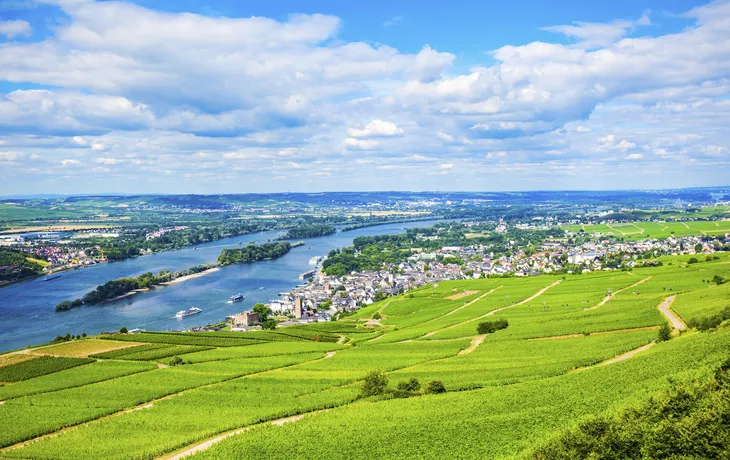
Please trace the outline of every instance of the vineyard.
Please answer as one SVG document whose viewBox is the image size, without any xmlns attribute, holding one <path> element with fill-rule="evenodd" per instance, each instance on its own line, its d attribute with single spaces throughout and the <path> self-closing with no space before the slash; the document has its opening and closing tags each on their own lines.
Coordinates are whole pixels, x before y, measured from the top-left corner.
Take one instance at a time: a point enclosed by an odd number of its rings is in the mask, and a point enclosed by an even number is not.
<svg viewBox="0 0 730 460">
<path fill-rule="evenodd" d="M 335 322 L 290 327 L 258 332 L 108 334 L 0 355 L 0 458 L 76 459 L 81 458 L 171 458 L 190 455 L 194 458 L 540 458 L 546 452 L 559 452 L 597 416 L 609 421 L 634 406 L 651 415 L 650 402 L 686 381 L 698 388 L 716 388 L 707 383 L 730 357 L 730 329 L 726 322 L 702 331 L 689 327 L 703 318 L 717 316 L 730 306 L 730 285 L 710 282 L 716 275 L 730 279 L 730 256 L 721 253 L 719 259 L 688 264 L 689 256 L 664 256 L 662 266 L 576 275 L 521 277 L 442 282 L 379 301 Z M 667 309 L 681 321 L 666 339 L 660 332 L 670 322 L 660 307 L 668 298 Z"/>
</svg>

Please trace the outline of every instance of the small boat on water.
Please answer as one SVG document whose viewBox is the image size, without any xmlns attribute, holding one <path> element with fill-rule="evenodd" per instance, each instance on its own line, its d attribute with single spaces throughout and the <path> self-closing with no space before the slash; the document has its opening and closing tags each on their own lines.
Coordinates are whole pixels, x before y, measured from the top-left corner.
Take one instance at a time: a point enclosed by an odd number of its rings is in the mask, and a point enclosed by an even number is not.
<svg viewBox="0 0 730 460">
<path fill-rule="evenodd" d="M 179 311 L 176 313 L 176 317 L 179 318 L 183 318 L 183 317 L 192 315 L 197 314 L 202 312 L 202 310 L 196 307 L 191 307 L 191 308 L 184 310 Z"/>
<path fill-rule="evenodd" d="M 44 277 L 43 280 L 44 281 L 50 281 L 61 277 L 61 275 L 60 274 L 56 274 L 54 275 L 49 275 Z"/>
<path fill-rule="evenodd" d="M 229 303 L 233 303 L 242 301 L 244 300 L 244 296 L 240 293 L 229 297 L 227 302 Z"/>
</svg>

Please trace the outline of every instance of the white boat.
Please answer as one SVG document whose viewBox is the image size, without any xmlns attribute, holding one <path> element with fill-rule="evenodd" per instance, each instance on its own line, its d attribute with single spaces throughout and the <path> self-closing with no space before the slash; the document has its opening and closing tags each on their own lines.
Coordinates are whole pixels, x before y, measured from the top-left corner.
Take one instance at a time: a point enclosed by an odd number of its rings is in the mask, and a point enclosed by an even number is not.
<svg viewBox="0 0 730 460">
<path fill-rule="evenodd" d="M 316 257 L 312 257 L 309 261 L 309 265 L 316 265 L 321 261 L 322 257 L 320 256 L 314 256 Z"/>
<path fill-rule="evenodd" d="M 232 303 L 239 302 L 244 300 L 244 296 L 243 295 L 239 293 L 228 298 L 228 303 Z"/>
<path fill-rule="evenodd" d="M 179 318 L 183 318 L 183 317 L 192 315 L 197 314 L 202 312 L 202 310 L 196 307 L 191 307 L 191 308 L 184 310 L 179 311 L 176 313 L 176 317 Z"/>
</svg>

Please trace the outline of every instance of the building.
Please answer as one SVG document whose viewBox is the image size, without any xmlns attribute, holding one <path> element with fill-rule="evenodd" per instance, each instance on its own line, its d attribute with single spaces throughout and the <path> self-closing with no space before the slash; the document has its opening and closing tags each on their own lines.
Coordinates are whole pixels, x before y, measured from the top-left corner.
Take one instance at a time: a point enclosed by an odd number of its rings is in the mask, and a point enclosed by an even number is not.
<svg viewBox="0 0 730 460">
<path fill-rule="evenodd" d="M 231 326 L 232 330 L 245 330 L 255 325 L 259 324 L 259 319 L 257 313 L 250 311 L 246 311 L 239 314 L 234 315 L 232 320 L 232 324 Z"/>
</svg>

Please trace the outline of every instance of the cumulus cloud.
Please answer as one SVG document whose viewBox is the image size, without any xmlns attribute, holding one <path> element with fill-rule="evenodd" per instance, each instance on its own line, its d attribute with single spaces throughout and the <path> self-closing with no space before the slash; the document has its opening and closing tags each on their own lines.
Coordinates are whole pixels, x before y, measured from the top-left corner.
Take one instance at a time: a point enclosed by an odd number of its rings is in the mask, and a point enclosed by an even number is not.
<svg viewBox="0 0 730 460">
<path fill-rule="evenodd" d="M 514 180 L 529 176 L 531 187 L 554 186 L 560 180 L 540 176 L 562 174 L 578 186 L 600 186 L 590 179 L 608 160 L 618 175 L 620 163 L 640 159 L 655 171 L 675 167 L 685 179 L 708 171 L 716 176 L 727 169 L 727 122 L 730 117 L 730 2 L 713 2 L 684 13 L 687 28 L 658 36 L 647 14 L 636 19 L 552 26 L 547 29 L 567 36 L 539 42 L 490 50 L 485 62 L 464 70 L 453 55 L 424 45 L 414 54 L 385 45 L 339 39 L 340 18 L 319 14 L 293 15 L 285 19 L 208 17 L 203 15 L 161 12 L 130 3 L 83 0 L 43 0 L 59 5 L 66 19 L 43 35 L 43 40 L 5 40 L 0 47 L 0 79 L 18 87 L 0 96 L 0 133 L 3 149 L 32 155 L 4 161 L 11 166 L 0 172 L 0 184 L 29 173 L 42 175 L 40 168 L 21 169 L 37 154 L 49 165 L 80 166 L 80 159 L 102 168 L 113 165 L 115 178 L 148 174 L 175 188 L 181 186 L 171 178 L 189 177 L 191 183 L 219 178 L 217 184 L 244 182 L 263 191 L 291 162 L 304 168 L 319 160 L 317 171 L 355 175 L 361 164 L 379 165 L 378 188 L 385 188 L 395 180 L 404 187 L 426 187 L 417 171 L 431 169 L 442 175 L 450 170 L 439 165 L 470 164 L 458 171 L 463 184 L 472 183 L 513 188 Z M 286 180 L 301 187 L 311 187 L 311 176 L 298 171 Z M 17 26 L 1 37 L 34 37 L 30 26 Z M 372 182 L 353 182 L 354 189 L 374 188 Z M 89 168 L 75 168 L 74 178 L 90 172 Z M 368 151 L 367 159 L 355 158 L 360 151 Z"/>
<path fill-rule="evenodd" d="M 363 129 L 353 128 L 348 129 L 348 136 L 355 138 L 386 137 L 403 135 L 404 130 L 391 122 L 376 119 L 367 124 Z"/>
<path fill-rule="evenodd" d="M 21 20 L 10 20 L 6 21 L 0 21 L 0 36 L 4 35 L 8 38 L 13 38 L 19 36 L 30 36 L 32 32 L 31 26 L 28 22 Z"/>
<path fill-rule="evenodd" d="M 348 138 L 344 140 L 345 147 L 363 150 L 370 150 L 375 148 L 380 144 L 374 140 L 360 139 L 352 138 Z"/>
</svg>

